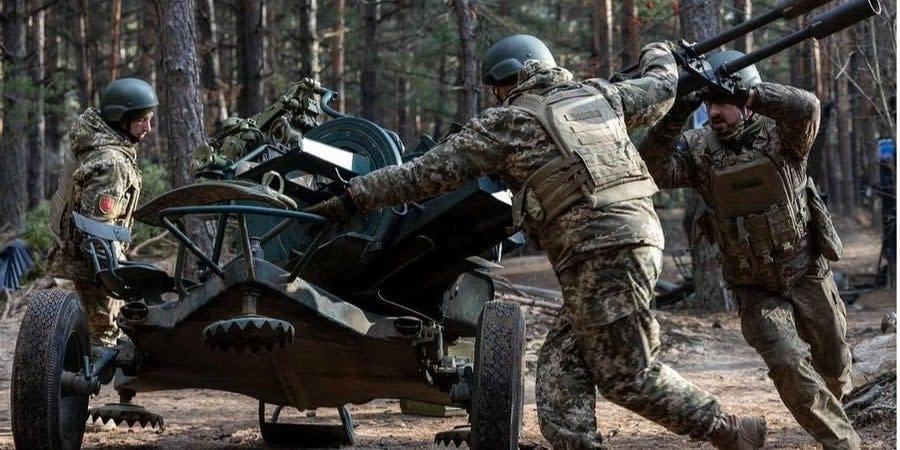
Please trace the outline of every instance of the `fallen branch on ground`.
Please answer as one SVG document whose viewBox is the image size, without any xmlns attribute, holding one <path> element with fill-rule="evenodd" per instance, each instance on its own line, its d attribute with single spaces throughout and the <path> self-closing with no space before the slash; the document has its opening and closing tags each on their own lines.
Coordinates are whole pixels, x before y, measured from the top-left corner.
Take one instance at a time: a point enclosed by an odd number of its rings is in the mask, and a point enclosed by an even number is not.
<svg viewBox="0 0 900 450">
<path fill-rule="evenodd" d="M 532 295 L 547 298 L 562 299 L 562 293 L 558 290 L 541 288 L 532 286 L 515 284 L 513 287 L 522 292 Z"/>
<path fill-rule="evenodd" d="M 526 306 L 538 307 L 548 309 L 553 311 L 557 311 L 561 309 L 561 305 L 560 304 L 544 301 L 526 297 L 510 294 L 500 294 L 499 300 L 507 301 L 517 303 Z"/>
<path fill-rule="evenodd" d="M 507 288 L 517 295 L 524 297 L 535 296 L 546 298 L 562 299 L 562 294 L 560 291 L 552 289 L 547 289 L 526 285 L 514 284 L 506 278 L 498 275 L 492 274 L 491 277 L 494 281 Z"/>
<path fill-rule="evenodd" d="M 167 230 L 162 233 L 146 240 L 137 245 L 127 253 L 129 258 L 134 258 L 138 255 L 139 251 L 147 246 L 164 239 L 170 232 Z"/>
</svg>

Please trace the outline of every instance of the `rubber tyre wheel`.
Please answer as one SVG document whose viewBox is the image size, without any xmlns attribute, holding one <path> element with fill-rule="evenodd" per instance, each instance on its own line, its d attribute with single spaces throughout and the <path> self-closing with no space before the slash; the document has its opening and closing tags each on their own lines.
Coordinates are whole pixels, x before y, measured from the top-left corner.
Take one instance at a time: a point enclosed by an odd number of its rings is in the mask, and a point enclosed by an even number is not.
<svg viewBox="0 0 900 450">
<path fill-rule="evenodd" d="M 88 396 L 62 396 L 60 381 L 63 370 L 83 372 L 84 357 L 90 355 L 89 333 L 84 310 L 76 293 L 62 290 L 41 290 L 30 294 L 28 309 L 21 324 L 16 344 L 11 383 L 11 417 L 13 436 L 16 448 L 27 449 L 80 449 L 85 428 L 88 408 Z"/>
<path fill-rule="evenodd" d="M 478 322 L 476 337 L 474 374 L 475 383 L 472 395 L 470 413 L 471 431 L 468 444 L 472 450 L 517 450 L 521 428 L 524 397 L 523 380 L 523 363 L 525 324 L 523 315 L 518 305 L 499 301 L 492 301 L 485 304 Z"/>
</svg>

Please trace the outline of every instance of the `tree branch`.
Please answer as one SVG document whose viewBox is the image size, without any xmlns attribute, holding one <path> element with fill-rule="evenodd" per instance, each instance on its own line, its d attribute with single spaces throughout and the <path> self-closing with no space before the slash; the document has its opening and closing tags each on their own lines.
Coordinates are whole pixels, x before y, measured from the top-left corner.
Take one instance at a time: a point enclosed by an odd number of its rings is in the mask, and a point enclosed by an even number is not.
<svg viewBox="0 0 900 450">
<path fill-rule="evenodd" d="M 139 251 L 147 246 L 164 239 L 170 232 L 167 230 L 160 234 L 144 241 L 137 245 L 132 249 L 128 253 L 129 259 L 134 258 L 138 255 Z"/>
</svg>

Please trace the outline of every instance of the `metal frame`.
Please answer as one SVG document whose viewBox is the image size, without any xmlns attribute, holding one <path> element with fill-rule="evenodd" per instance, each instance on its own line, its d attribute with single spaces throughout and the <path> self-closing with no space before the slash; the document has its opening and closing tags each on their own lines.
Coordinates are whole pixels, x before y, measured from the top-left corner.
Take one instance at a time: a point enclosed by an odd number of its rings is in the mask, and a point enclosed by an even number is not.
<svg viewBox="0 0 900 450">
<path fill-rule="evenodd" d="M 286 218 L 258 239 L 261 244 L 268 242 L 289 224 L 292 219 L 315 223 L 322 226 L 314 236 L 291 272 L 293 276 L 287 281 L 292 281 L 307 263 L 327 230 L 328 220 L 321 216 L 309 213 L 275 208 L 244 205 L 212 205 L 168 208 L 159 212 L 159 218 L 167 230 L 181 242 L 174 276 L 176 286 L 182 286 L 184 263 L 184 249 L 188 250 L 203 262 L 216 275 L 224 279 L 223 267 L 219 263 L 227 222 L 232 215 L 238 218 L 240 238 L 243 250 L 235 257 L 242 257 L 249 270 L 249 281 L 257 280 L 250 248 L 250 238 L 246 222 L 246 215 L 260 215 Z M 218 225 L 214 242 L 212 258 L 206 255 L 199 247 L 184 231 L 183 215 L 218 214 Z"/>
</svg>

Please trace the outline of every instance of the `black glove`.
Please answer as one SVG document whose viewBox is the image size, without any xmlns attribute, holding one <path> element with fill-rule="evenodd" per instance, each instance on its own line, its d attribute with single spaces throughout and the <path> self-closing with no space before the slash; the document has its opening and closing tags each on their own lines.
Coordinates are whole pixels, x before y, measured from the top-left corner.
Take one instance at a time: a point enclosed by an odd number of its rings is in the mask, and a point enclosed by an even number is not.
<svg viewBox="0 0 900 450">
<path fill-rule="evenodd" d="M 727 82 L 722 84 L 709 84 L 699 91 L 699 95 L 704 102 L 719 104 L 732 104 L 741 107 L 745 106 L 750 96 L 750 89 L 744 87 L 738 83 Z"/>
<path fill-rule="evenodd" d="M 337 196 L 333 196 L 321 202 L 304 209 L 303 212 L 319 215 L 324 217 L 337 224 L 342 224 L 347 222 L 358 212 L 358 208 L 347 191 L 346 191 Z"/>
<path fill-rule="evenodd" d="M 685 119 L 697 109 L 703 101 L 697 92 L 691 92 L 687 94 L 677 96 L 673 106 L 669 112 L 669 116 L 683 120 Z"/>
<path fill-rule="evenodd" d="M 686 54 L 679 55 L 678 62 L 688 75 L 690 81 L 683 85 L 679 82 L 679 90 L 685 88 L 692 91 L 697 90 L 703 101 L 720 104 L 733 104 L 741 107 L 745 106 L 750 95 L 751 88 L 745 86 L 736 76 L 719 76 L 709 65 L 705 60 L 697 57 L 692 57 Z"/>
</svg>

